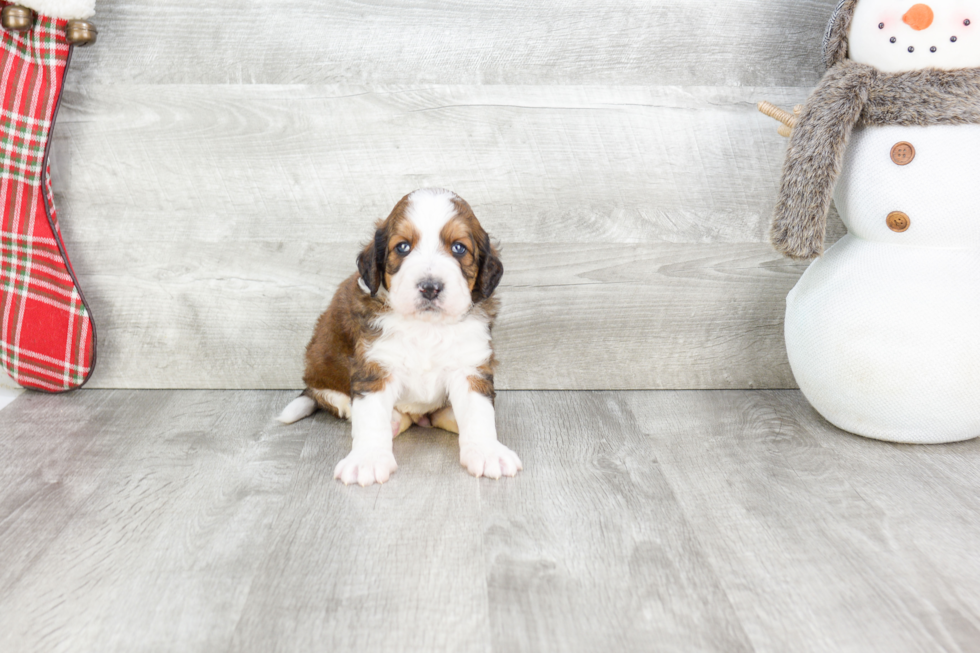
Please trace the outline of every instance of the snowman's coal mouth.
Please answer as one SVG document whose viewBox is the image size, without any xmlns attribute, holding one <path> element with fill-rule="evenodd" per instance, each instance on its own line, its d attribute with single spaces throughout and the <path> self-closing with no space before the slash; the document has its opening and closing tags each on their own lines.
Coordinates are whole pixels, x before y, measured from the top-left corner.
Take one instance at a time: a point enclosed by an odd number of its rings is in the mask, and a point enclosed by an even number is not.
<svg viewBox="0 0 980 653">
<path fill-rule="evenodd" d="M 939 50 L 937 46 L 934 45 L 929 48 L 930 53 L 935 53 Z M 897 44 L 897 37 L 892 36 L 888 41 L 892 44 Z M 910 53 L 915 53 L 915 46 L 910 46 L 906 49 Z M 950 38 L 950 43 L 956 43 L 958 39 L 957 35 Z"/>
</svg>

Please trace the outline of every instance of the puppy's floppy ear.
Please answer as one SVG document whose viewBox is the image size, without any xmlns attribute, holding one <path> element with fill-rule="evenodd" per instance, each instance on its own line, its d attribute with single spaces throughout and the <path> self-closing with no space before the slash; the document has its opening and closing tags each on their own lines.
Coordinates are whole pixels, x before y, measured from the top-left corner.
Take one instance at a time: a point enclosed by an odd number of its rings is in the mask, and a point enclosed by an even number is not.
<svg viewBox="0 0 980 653">
<path fill-rule="evenodd" d="M 489 235 L 485 233 L 480 247 L 479 268 L 473 291 L 474 301 L 478 301 L 489 298 L 497 287 L 503 274 L 503 266 L 496 250 L 491 243 Z"/>
<path fill-rule="evenodd" d="M 370 291 L 372 297 L 376 295 L 379 289 L 383 285 L 387 258 L 388 230 L 384 225 L 376 230 L 373 241 L 365 246 L 357 258 L 357 264 L 358 270 L 364 283 Z"/>
</svg>

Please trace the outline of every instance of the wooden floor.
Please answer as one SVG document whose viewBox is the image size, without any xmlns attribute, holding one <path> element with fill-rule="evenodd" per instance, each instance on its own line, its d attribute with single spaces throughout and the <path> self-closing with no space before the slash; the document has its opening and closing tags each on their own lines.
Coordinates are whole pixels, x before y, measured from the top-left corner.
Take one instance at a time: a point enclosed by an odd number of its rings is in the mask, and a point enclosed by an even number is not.
<svg viewBox="0 0 980 653">
<path fill-rule="evenodd" d="M 501 439 L 521 455 L 526 469 L 517 479 L 495 481 L 471 479 L 459 466 L 453 435 L 414 428 L 395 442 L 400 469 L 384 487 L 345 487 L 332 479 L 332 469 L 348 448 L 349 426 L 322 414 L 287 428 L 273 421 L 291 392 L 106 391 L 52 397 L 26 393 L 0 412 L 0 650 L 5 652 L 84 651 L 772 651 L 980 651 L 980 442 L 924 447 L 883 444 L 842 433 L 824 422 L 796 391 L 577 393 L 501 393 L 497 406 Z"/>
</svg>

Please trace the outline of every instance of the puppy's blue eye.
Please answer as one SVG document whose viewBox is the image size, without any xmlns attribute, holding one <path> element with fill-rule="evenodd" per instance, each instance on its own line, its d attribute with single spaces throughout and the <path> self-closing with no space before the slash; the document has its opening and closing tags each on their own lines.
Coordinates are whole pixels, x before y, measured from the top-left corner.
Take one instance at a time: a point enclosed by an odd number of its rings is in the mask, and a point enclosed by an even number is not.
<svg viewBox="0 0 980 653">
<path fill-rule="evenodd" d="M 461 243 L 458 242 L 453 244 L 451 249 L 453 254 L 460 257 L 466 254 L 467 248 Z"/>
<path fill-rule="evenodd" d="M 395 249 L 396 252 L 402 255 L 408 254 L 411 250 L 411 246 L 409 242 L 403 241 L 396 246 Z"/>
</svg>

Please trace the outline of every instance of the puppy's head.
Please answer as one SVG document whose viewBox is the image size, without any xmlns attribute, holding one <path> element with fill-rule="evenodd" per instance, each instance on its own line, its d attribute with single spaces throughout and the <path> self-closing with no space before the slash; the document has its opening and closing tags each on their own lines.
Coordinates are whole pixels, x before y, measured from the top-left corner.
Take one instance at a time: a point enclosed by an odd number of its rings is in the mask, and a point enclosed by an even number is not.
<svg viewBox="0 0 980 653">
<path fill-rule="evenodd" d="M 503 272 L 503 266 L 493 245 L 468 204 L 454 193 L 440 189 L 419 189 L 402 198 L 384 221 L 378 224 L 373 241 L 367 245 L 358 257 L 358 267 L 364 287 L 374 296 L 382 286 L 388 293 L 388 303 L 399 314 L 430 320 L 454 320 L 466 313 L 471 306 L 490 297 L 498 285 Z"/>
</svg>

